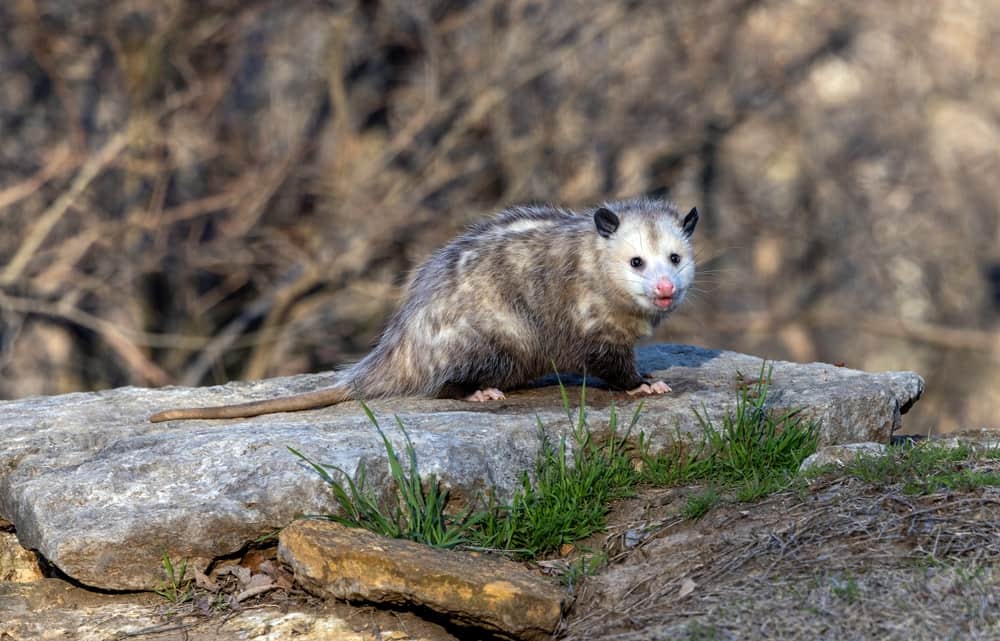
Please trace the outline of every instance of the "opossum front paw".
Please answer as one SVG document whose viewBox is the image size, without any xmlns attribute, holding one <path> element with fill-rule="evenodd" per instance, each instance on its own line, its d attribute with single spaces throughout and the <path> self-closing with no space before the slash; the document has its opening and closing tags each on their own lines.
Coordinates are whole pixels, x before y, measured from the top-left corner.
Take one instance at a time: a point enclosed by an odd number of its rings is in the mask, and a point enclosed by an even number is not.
<svg viewBox="0 0 1000 641">
<path fill-rule="evenodd" d="M 496 388 L 486 388 L 488 389 L 479 390 L 472 394 L 466 396 L 464 400 L 475 402 L 484 402 L 492 400 L 502 400 L 506 398 L 504 393 L 500 390 Z"/>
<path fill-rule="evenodd" d="M 642 394 L 643 395 L 664 394 L 672 391 L 669 385 L 662 381 L 656 381 L 655 383 L 649 384 L 644 383 L 636 388 L 628 391 L 627 393 L 634 396 Z"/>
</svg>

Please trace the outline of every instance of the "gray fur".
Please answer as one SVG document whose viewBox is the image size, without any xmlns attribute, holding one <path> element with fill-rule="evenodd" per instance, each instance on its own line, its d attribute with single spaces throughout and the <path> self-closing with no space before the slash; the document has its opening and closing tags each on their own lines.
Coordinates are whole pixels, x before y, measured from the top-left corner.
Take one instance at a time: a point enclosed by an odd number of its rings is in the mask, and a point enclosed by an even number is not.
<svg viewBox="0 0 1000 641">
<path fill-rule="evenodd" d="M 512 389 L 553 371 L 596 374 L 613 388 L 630 390 L 644 383 L 635 365 L 632 346 L 640 336 L 648 333 L 683 300 L 694 276 L 694 256 L 688 237 L 693 229 L 682 229 L 681 215 L 673 205 L 662 200 L 634 199 L 601 204 L 618 216 L 621 225 L 607 238 L 598 233 L 594 217 L 597 207 L 577 212 L 550 206 L 516 206 L 475 225 L 433 254 L 412 276 L 399 307 L 374 349 L 365 358 L 342 372 L 335 387 L 305 399 L 291 397 L 240 406 L 260 413 L 301 409 L 319 398 L 314 407 L 354 398 L 364 399 L 394 396 L 436 396 L 455 389 L 464 393 L 486 388 Z M 642 297 L 656 278 L 669 278 L 675 287 L 673 303 L 664 311 Z M 159 419 L 217 417 L 199 409 L 196 414 L 188 410 L 158 414 Z M 632 256 L 641 256 L 648 265 L 644 272 L 628 266 Z M 679 265 L 669 264 L 670 253 L 680 254 Z"/>
</svg>

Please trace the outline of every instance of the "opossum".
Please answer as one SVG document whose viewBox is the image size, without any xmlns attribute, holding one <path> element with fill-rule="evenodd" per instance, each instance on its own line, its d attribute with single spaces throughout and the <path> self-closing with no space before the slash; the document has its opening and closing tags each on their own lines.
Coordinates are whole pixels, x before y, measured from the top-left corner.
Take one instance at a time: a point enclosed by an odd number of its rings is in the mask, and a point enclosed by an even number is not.
<svg viewBox="0 0 1000 641">
<path fill-rule="evenodd" d="M 339 373 L 334 386 L 305 394 L 226 406 L 167 410 L 154 414 L 150 421 L 235 418 L 317 408 L 348 401 L 404 396 L 437 397 L 452 393 L 471 401 L 504 399 L 503 391 L 522 386 L 546 374 L 575 372 L 600 377 L 613 389 L 638 394 L 661 394 L 671 390 L 663 381 L 647 382 L 637 369 L 633 349 L 638 338 L 647 335 L 686 298 L 695 276 L 695 260 L 690 240 L 698 219 L 697 208 L 682 217 L 675 205 L 662 200 L 641 198 L 607 203 L 578 212 L 554 206 L 516 206 L 475 225 L 437 251 L 416 270 L 405 289 L 402 303 L 370 354 Z"/>
</svg>

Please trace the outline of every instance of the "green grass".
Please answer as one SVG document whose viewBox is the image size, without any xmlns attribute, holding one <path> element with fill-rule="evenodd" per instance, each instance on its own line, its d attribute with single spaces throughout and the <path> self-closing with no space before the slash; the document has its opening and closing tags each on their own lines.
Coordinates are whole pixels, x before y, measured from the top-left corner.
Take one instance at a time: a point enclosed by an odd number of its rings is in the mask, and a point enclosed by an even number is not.
<svg viewBox="0 0 1000 641">
<path fill-rule="evenodd" d="M 678 437 L 676 441 L 670 444 L 666 450 L 654 455 L 649 454 L 650 447 L 644 433 L 639 433 L 639 450 L 641 454 L 640 477 L 643 483 L 659 487 L 669 487 L 683 485 L 708 478 L 712 472 L 712 463 L 707 457 L 708 447 L 707 439 L 702 439 L 699 443 L 692 444 L 685 442 Z"/>
<path fill-rule="evenodd" d="M 562 544 L 582 539 L 604 529 L 610 502 L 631 494 L 640 478 L 624 445 L 639 416 L 638 409 L 624 434 L 619 434 L 617 413 L 613 404 L 610 409 L 608 440 L 602 444 L 595 443 L 587 422 L 585 409 L 586 387 L 582 387 L 579 411 L 574 419 L 565 388 L 560 384 L 564 406 L 570 421 L 570 429 L 564 432 L 555 446 L 546 436 L 540 422 L 539 427 L 542 443 L 533 478 L 527 473 L 522 474 L 520 486 L 509 504 L 490 510 L 480 519 L 474 535 L 477 545 L 486 548 L 512 551 L 520 556 L 533 557 L 555 550 Z"/>
<path fill-rule="evenodd" d="M 759 377 L 752 383 L 740 384 L 735 411 L 726 415 L 718 427 L 711 422 L 706 411 L 697 415 L 708 442 L 710 477 L 720 483 L 734 485 L 739 501 L 751 501 L 784 488 L 797 471 L 802 461 L 816 450 L 818 439 L 818 422 L 804 420 L 799 409 L 776 414 L 766 409 L 772 369 L 763 364 Z"/>
<path fill-rule="evenodd" d="M 714 641 L 720 638 L 720 631 L 716 626 L 708 624 L 704 624 L 697 622 L 690 622 L 685 628 L 683 641 Z"/>
<path fill-rule="evenodd" d="M 717 491 L 713 488 L 708 488 L 702 492 L 688 497 L 681 513 L 684 518 L 691 520 L 697 520 L 706 514 L 722 500 Z"/>
<path fill-rule="evenodd" d="M 341 514 L 320 516 L 350 527 L 363 528 L 390 538 L 404 538 L 436 547 L 450 548 L 466 542 L 466 536 L 470 526 L 466 514 L 455 517 L 446 513 L 448 494 L 433 474 L 424 479 L 420 473 L 417 459 L 412 443 L 401 422 L 396 418 L 398 426 L 405 440 L 404 451 L 409 464 L 405 466 L 368 406 L 362 402 L 362 408 L 380 435 L 386 452 L 395 498 L 380 501 L 372 488 L 368 487 L 366 469 L 363 461 L 359 464 L 357 481 L 339 467 L 317 463 L 293 448 L 288 448 L 292 453 L 310 465 L 330 487 Z"/>
<path fill-rule="evenodd" d="M 165 576 L 165 580 L 155 589 L 155 593 L 167 600 L 172 605 L 179 605 L 188 601 L 193 597 L 192 578 L 187 578 L 187 560 L 182 560 L 179 565 L 175 565 L 168 554 L 164 551 L 161 561 Z"/>
<path fill-rule="evenodd" d="M 571 591 L 586 577 L 595 575 L 608 563 L 608 554 L 604 551 L 586 551 L 582 553 L 570 563 L 566 571 L 560 578 L 562 583 Z"/>
<path fill-rule="evenodd" d="M 705 481 L 741 502 L 752 501 L 786 488 L 794 477 L 802 461 L 817 449 L 819 423 L 802 418 L 800 409 L 775 414 L 767 408 L 772 369 L 765 364 L 756 380 L 747 383 L 740 377 L 735 409 L 723 418 L 721 425 L 714 424 L 705 409 L 695 412 L 702 430 L 702 440 L 694 444 L 677 443 L 665 452 L 654 456 L 648 454 L 648 446 L 640 439 L 640 449 L 643 457 L 642 480 L 655 485 L 675 485 Z M 694 506 L 685 506 L 685 513 L 703 515 Z"/>
<path fill-rule="evenodd" d="M 830 576 L 831 586 L 831 593 L 848 604 L 853 604 L 859 601 L 861 594 L 857 579 L 848 573 L 845 577 Z"/>
<path fill-rule="evenodd" d="M 912 495 L 924 495 L 946 490 L 966 491 L 985 486 L 1000 486 L 1000 471 L 977 469 L 976 465 L 1000 458 L 1000 450 L 979 450 L 967 445 L 952 447 L 930 442 L 920 444 L 891 447 L 886 455 L 860 455 L 835 473 L 853 477 L 876 486 L 901 485 L 903 492 Z"/>
</svg>

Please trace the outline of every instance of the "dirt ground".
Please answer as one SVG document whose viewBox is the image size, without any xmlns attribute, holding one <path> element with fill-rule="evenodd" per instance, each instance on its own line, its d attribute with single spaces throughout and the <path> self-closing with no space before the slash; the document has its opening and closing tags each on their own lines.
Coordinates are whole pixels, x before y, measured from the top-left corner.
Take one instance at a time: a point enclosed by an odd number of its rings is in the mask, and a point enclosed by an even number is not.
<svg viewBox="0 0 1000 641">
<path fill-rule="evenodd" d="M 817 640 L 904 639 L 909 641 L 1000 638 L 1000 573 L 996 564 L 1000 543 L 996 534 L 1000 515 L 1000 489 L 991 486 L 964 492 L 949 491 L 918 497 L 908 496 L 895 486 L 878 488 L 855 479 L 833 478 L 816 481 L 810 488 L 774 496 L 757 503 L 719 507 L 697 521 L 684 521 L 678 514 L 692 488 L 648 491 L 617 506 L 607 543 L 612 561 L 601 573 L 584 580 L 560 636 L 571 639 L 681 639 L 700 640 L 759 639 Z"/>
</svg>

